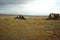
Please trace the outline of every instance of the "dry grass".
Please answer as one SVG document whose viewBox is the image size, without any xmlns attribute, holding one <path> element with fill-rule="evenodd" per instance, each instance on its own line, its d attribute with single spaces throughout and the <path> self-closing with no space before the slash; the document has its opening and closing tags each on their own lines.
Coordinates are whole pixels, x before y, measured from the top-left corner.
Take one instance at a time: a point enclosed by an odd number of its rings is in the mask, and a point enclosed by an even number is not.
<svg viewBox="0 0 60 40">
<path fill-rule="evenodd" d="M 24 17 L 28 20 L 17 20 L 13 18 L 17 16 L 15 16 L 1 15 L 0 18 L 0 40 L 60 40 L 60 20 L 43 20 L 48 17 L 46 16 L 26 16 Z"/>
</svg>

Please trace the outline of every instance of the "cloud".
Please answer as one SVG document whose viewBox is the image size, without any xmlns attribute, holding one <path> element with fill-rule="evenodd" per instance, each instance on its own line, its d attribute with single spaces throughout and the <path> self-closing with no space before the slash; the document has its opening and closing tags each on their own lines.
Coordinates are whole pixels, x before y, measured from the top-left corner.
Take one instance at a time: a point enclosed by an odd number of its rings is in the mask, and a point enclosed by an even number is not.
<svg viewBox="0 0 60 40">
<path fill-rule="evenodd" d="M 55 12 L 59 12 L 60 7 L 57 7 L 56 2 L 57 1 L 51 0 L 38 0 L 34 1 L 32 3 L 26 4 L 25 4 L 24 8 L 25 6 L 24 10 L 26 11 L 30 11 L 40 13 L 46 13 Z"/>
<path fill-rule="evenodd" d="M 29 1 L 33 1 L 31 0 L 0 0 L 0 5 L 12 4 L 24 4 L 28 2 Z"/>
<path fill-rule="evenodd" d="M 60 6 L 60 0 L 54 0 L 56 1 L 56 4 L 59 8 Z"/>
<path fill-rule="evenodd" d="M 60 7 L 57 5 L 60 5 L 60 4 L 56 4 L 59 3 L 57 0 L 33 0 L 35 1 L 27 0 L 11 0 L 5 1 L 7 0 L 3 1 L 5 0 L 0 0 L 1 4 L 0 2 L 0 13 L 5 13 L 10 14 L 14 13 L 12 14 L 20 14 L 33 15 L 46 15 L 52 12 L 55 13 L 60 13 Z"/>
</svg>

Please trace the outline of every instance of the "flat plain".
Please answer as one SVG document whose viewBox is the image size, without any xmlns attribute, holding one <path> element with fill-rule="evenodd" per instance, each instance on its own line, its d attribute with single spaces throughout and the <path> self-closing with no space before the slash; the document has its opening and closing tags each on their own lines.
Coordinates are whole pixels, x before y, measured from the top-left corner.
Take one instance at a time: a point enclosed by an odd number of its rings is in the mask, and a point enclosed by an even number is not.
<svg viewBox="0 0 60 40">
<path fill-rule="evenodd" d="M 23 16 L 27 19 L 26 20 L 20 19 L 13 19 L 18 15 L 0 15 L 0 40 L 60 40 L 60 20 L 47 20 L 45 19 L 49 17 L 47 16 Z"/>
</svg>

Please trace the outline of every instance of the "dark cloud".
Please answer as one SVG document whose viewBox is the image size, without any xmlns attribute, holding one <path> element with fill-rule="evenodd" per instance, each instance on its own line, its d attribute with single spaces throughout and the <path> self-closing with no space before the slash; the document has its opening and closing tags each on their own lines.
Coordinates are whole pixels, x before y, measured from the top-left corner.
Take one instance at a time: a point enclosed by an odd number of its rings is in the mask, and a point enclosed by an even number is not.
<svg viewBox="0 0 60 40">
<path fill-rule="evenodd" d="M 28 1 L 32 1 L 30 0 L 0 0 L 0 5 L 12 4 L 24 4 L 28 2 Z"/>
</svg>

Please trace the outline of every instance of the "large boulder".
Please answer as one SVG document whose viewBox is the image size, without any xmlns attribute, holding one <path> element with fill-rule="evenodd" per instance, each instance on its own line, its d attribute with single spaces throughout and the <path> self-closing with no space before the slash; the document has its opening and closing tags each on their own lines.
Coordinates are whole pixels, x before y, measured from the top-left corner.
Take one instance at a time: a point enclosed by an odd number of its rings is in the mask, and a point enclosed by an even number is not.
<svg viewBox="0 0 60 40">
<path fill-rule="evenodd" d="M 59 14 L 51 13 L 50 13 L 48 17 L 49 20 L 58 20 L 59 18 Z"/>
<path fill-rule="evenodd" d="M 13 19 L 24 19 L 25 20 L 24 16 L 20 15 L 19 15 Z"/>
</svg>

